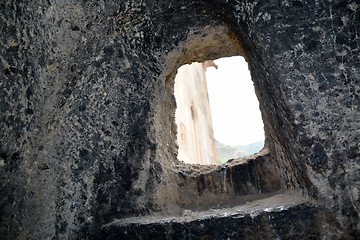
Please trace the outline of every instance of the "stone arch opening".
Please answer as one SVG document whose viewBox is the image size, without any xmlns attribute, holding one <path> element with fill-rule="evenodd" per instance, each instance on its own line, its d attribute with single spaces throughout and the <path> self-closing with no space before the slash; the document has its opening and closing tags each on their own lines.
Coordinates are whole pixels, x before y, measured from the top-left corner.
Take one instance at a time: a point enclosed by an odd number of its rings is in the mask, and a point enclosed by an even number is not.
<svg viewBox="0 0 360 240">
<path fill-rule="evenodd" d="M 177 69 L 181 66 L 193 62 L 202 62 L 230 56 L 243 56 L 249 63 L 249 58 L 245 50 L 249 47 L 231 30 L 225 24 L 200 28 L 189 34 L 185 42 L 181 43 L 181 48 L 167 54 L 167 61 L 162 75 L 164 79 L 165 93 L 163 98 L 167 100 L 161 103 L 156 120 L 161 127 L 162 138 L 167 140 L 163 156 L 168 156 L 170 161 L 162 161 L 163 177 L 167 182 L 166 186 L 158 186 L 156 196 L 156 203 L 160 211 L 168 212 L 181 211 L 185 209 L 196 210 L 237 205 L 247 201 L 262 198 L 280 190 L 282 186 L 279 174 L 279 168 L 272 158 L 271 151 L 266 144 L 263 150 L 256 154 L 242 158 L 232 160 L 222 165 L 201 165 L 187 164 L 177 159 L 177 148 L 176 143 L 177 129 L 175 121 L 175 112 L 176 106 L 174 94 L 174 81 Z M 254 81 L 256 92 L 259 98 L 259 82 Z M 264 121 L 265 134 L 268 134 L 266 122 Z M 193 111 L 191 115 L 194 117 L 198 114 Z M 168 132 L 171 128 L 170 134 L 163 134 Z M 250 63 L 250 69 L 254 66 Z M 172 153 L 169 155 L 169 148 Z M 265 106 L 261 104 L 260 108 Z"/>
<path fill-rule="evenodd" d="M 148 102 L 150 111 L 145 122 L 141 122 L 141 126 L 146 126 L 148 137 L 145 141 L 135 141 L 143 138 L 137 134 L 131 141 L 130 155 L 132 156 L 137 147 L 141 145 L 142 155 L 130 162 L 132 174 L 129 183 L 130 194 L 126 194 L 125 200 L 120 203 L 124 206 L 131 202 L 133 209 L 125 214 L 142 215 L 156 212 L 162 214 L 181 214 L 188 210 L 204 210 L 212 208 L 234 206 L 256 199 L 264 198 L 277 192 L 287 189 L 294 189 L 302 185 L 306 176 L 299 175 L 299 169 L 302 165 L 297 160 L 289 140 L 293 137 L 294 130 L 290 120 L 291 114 L 282 99 L 275 70 L 271 69 L 272 66 L 267 55 L 269 51 L 262 48 L 261 41 L 247 31 L 247 26 L 242 23 L 236 23 L 231 20 L 218 19 L 201 13 L 200 16 L 191 12 L 188 16 L 195 21 L 186 21 L 180 30 L 175 33 L 167 27 L 166 33 L 162 32 L 163 40 L 150 42 L 161 50 L 149 50 L 151 58 L 147 58 L 147 53 L 142 52 L 140 56 L 150 60 L 145 64 L 135 66 L 144 69 L 148 74 L 146 80 L 151 83 L 145 87 L 152 97 L 148 99 L 138 96 L 142 100 Z M 259 99 L 263 118 L 266 137 L 266 144 L 263 150 L 257 154 L 245 158 L 232 160 L 225 164 L 217 166 L 185 164 L 177 159 L 175 112 L 176 106 L 174 95 L 174 80 L 177 70 L 180 66 L 194 62 L 200 62 L 237 55 L 241 55 L 248 61 L 252 74 L 256 93 Z M 136 62 L 138 61 L 139 55 L 134 55 Z M 143 105 L 139 105 L 139 111 L 142 111 Z M 133 129 L 137 132 L 138 123 Z M 116 215 L 109 211 L 110 216 Z"/>
</svg>

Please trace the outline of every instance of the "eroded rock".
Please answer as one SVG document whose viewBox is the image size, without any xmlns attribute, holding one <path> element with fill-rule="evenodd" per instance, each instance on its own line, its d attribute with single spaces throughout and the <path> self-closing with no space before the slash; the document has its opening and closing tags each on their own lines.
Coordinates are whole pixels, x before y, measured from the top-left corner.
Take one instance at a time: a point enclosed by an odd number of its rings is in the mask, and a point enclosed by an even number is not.
<svg viewBox="0 0 360 240">
<path fill-rule="evenodd" d="M 207 220 L 200 220 L 186 228 L 193 236 L 202 236 L 201 225 L 212 233 L 208 236 L 231 236 L 214 226 L 223 222 L 235 236 L 276 236 L 285 224 L 280 216 L 291 218 L 293 233 L 306 238 L 359 238 L 359 118 L 359 97 L 360 61 L 359 56 L 360 8 L 356 1 L 176 1 L 54 1 L 45 2 L 7 1 L 0 4 L 1 17 L 0 148 L 0 216 L 0 234 L 4 239 L 47 238 L 84 239 L 99 238 L 103 227 L 117 219 L 140 216 L 169 215 L 176 216 L 187 210 L 197 211 L 218 207 L 208 199 L 224 199 L 221 205 L 227 207 L 246 203 L 239 199 L 265 186 L 269 195 L 283 190 L 310 197 L 314 207 L 294 206 L 290 212 L 264 213 L 255 218 L 245 217 L 238 220 L 212 218 Z M 248 61 L 261 109 L 266 137 L 265 155 L 236 160 L 224 170 L 208 166 L 186 165 L 177 160 L 176 129 L 174 120 L 175 104 L 173 93 L 173 80 L 177 68 L 185 63 L 208 60 L 233 55 L 243 55 Z M 275 222 L 279 228 L 264 219 L 274 215 Z M 217 180 L 219 176 L 225 172 L 225 185 Z M 306 228 L 316 222 L 325 228 Z M 148 230 L 142 228 L 138 233 L 145 237 Z M 169 228 L 160 225 L 159 235 Z M 233 196 L 222 193 L 231 190 L 233 185 Z M 258 166 L 256 158 L 266 160 Z M 173 238 L 170 232 L 163 238 Z M 240 232 L 238 225 L 249 235 Z M 228 176 L 232 176 L 232 186 L 228 180 Z M 256 228 L 258 221 L 263 228 Z M 290 235 L 278 235 L 284 238 Z"/>
</svg>

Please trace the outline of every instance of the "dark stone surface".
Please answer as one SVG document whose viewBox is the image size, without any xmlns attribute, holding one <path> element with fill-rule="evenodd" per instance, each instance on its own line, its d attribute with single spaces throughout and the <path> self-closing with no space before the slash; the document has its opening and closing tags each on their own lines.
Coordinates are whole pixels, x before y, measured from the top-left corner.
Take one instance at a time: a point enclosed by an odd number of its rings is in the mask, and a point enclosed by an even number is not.
<svg viewBox="0 0 360 240">
<path fill-rule="evenodd" d="M 247 214 L 229 217 L 217 217 L 185 222 L 178 222 L 174 221 L 168 222 L 162 221 L 154 223 L 144 224 L 131 223 L 124 225 L 112 225 L 103 229 L 101 235 L 101 239 L 210 239 L 291 239 L 320 239 L 322 235 L 323 224 L 328 220 L 332 218 L 326 210 L 321 208 L 305 205 L 298 205 L 298 206 L 278 212 L 264 212 L 258 215 L 254 216 Z"/>
<path fill-rule="evenodd" d="M 167 0 L 123 1 L 108 0 L 94 1 L 53 0 L 36 2 L 11 0 L 0 3 L 0 234 L 3 239 L 89 239 L 99 236 L 102 226 L 117 218 L 157 214 L 174 214 L 188 208 L 215 208 L 218 201 L 224 204 L 241 203 L 241 199 L 251 192 L 241 188 L 243 182 L 261 184 L 256 190 L 266 187 L 268 193 L 280 190 L 301 193 L 326 206 L 333 217 L 325 224 L 337 230 L 299 228 L 318 219 L 316 226 L 320 226 L 324 218 L 313 217 L 323 211 L 298 208 L 296 217 L 287 212 L 293 228 L 280 230 L 285 222 L 278 225 L 265 225 L 271 229 L 256 228 L 256 222 L 247 228 L 235 219 L 212 219 L 203 222 L 212 236 L 220 238 L 227 234 L 215 226 L 223 221 L 228 222 L 235 236 L 272 236 L 273 231 L 286 238 L 290 229 L 304 238 L 360 238 L 359 212 L 360 168 L 359 129 L 360 81 L 360 6 L 357 1 L 333 0 L 295 1 L 255 0 L 245 1 L 229 0 L 171 1 Z M 237 195 L 220 194 L 222 183 L 209 180 L 221 168 L 185 165 L 177 160 L 176 129 L 174 121 L 175 103 L 173 93 L 173 78 L 178 66 L 193 61 L 199 61 L 241 54 L 249 63 L 264 122 L 268 155 L 264 165 L 235 161 L 228 176 L 239 181 L 232 185 Z M 174 233 L 206 234 L 195 223 L 187 228 L 180 223 L 173 226 Z M 149 236 L 157 229 L 165 229 L 160 225 L 148 230 Z"/>
</svg>

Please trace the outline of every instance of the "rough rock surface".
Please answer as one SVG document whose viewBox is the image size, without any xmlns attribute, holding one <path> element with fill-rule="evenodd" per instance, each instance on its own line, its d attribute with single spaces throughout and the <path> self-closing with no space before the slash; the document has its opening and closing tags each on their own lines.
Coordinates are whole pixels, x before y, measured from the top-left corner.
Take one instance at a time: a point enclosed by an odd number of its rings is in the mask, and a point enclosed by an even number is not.
<svg viewBox="0 0 360 240">
<path fill-rule="evenodd" d="M 73 1 L 50 0 L 38 2 L 9 0 L 0 3 L 0 202 L 0 237 L 6 239 L 78 239 L 111 238 L 116 231 L 121 234 L 121 226 L 106 236 L 105 226 L 117 219 L 141 216 L 164 215 L 179 216 L 185 211 L 199 211 L 217 207 L 217 203 L 229 208 L 247 201 L 267 197 L 280 191 L 288 191 L 309 197 L 313 205 L 302 204 L 269 214 L 264 211 L 251 220 L 247 217 L 237 219 L 215 218 L 181 223 L 195 237 L 202 226 L 211 231 L 209 236 L 231 236 L 213 225 L 231 223 L 227 228 L 239 237 L 276 236 L 284 219 L 292 219 L 293 235 L 279 235 L 284 238 L 360 239 L 360 152 L 359 148 L 360 124 L 360 39 L 360 4 L 355 0 L 305 0 L 301 1 L 249 0 L 189 0 L 177 1 L 163 0 L 123 1 L 107 0 Z M 243 55 L 248 61 L 261 109 L 266 137 L 266 150 L 246 159 L 238 159 L 220 167 L 187 165 L 177 160 L 176 129 L 174 120 L 175 104 L 173 93 L 173 81 L 177 68 L 185 63 L 208 60 L 233 55 Z M 172 238 L 172 234 L 164 235 L 169 226 L 159 225 L 159 231 L 147 230 L 138 225 L 140 237 L 147 233 L 154 237 Z M 274 217 L 276 225 L 266 224 L 264 218 Z M 323 228 L 308 229 L 313 223 Z M 219 181 L 221 172 L 225 181 Z M 265 228 L 257 228 L 257 222 Z"/>
<path fill-rule="evenodd" d="M 163 218 L 155 217 L 150 218 L 146 217 L 124 219 L 115 221 L 104 226 L 101 235 L 106 239 L 210 239 L 297 239 L 301 238 L 312 239 L 319 239 L 323 230 L 322 224 L 325 217 L 329 217 L 326 209 L 317 207 L 308 203 L 303 202 L 307 200 L 298 197 L 284 194 L 280 194 L 263 200 L 255 201 L 243 206 L 225 209 L 211 210 L 196 213 L 189 211 L 180 216 L 174 218 L 168 217 Z"/>
</svg>

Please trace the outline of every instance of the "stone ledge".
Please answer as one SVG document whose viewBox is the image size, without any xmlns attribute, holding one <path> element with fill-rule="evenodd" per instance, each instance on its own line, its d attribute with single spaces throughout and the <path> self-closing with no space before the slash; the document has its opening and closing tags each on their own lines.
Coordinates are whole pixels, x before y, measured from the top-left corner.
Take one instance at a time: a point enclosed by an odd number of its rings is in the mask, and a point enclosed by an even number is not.
<svg viewBox="0 0 360 240">
<path fill-rule="evenodd" d="M 314 238 L 318 237 L 320 230 L 316 226 L 317 220 L 320 216 L 322 207 L 313 204 L 308 198 L 295 195 L 288 193 L 283 193 L 268 198 L 255 201 L 242 205 L 230 208 L 216 209 L 212 209 L 200 212 L 186 211 L 180 216 L 148 216 L 119 219 L 103 226 L 101 238 L 110 239 L 228 239 L 252 239 L 293 238 L 299 236 Z"/>
<path fill-rule="evenodd" d="M 281 189 L 280 180 L 272 159 L 266 149 L 258 153 L 244 158 L 234 159 L 229 161 L 225 164 L 208 166 L 200 165 L 182 164 L 183 169 L 178 168 L 174 171 L 176 175 L 176 188 L 170 190 L 183 197 L 177 199 L 177 204 L 180 208 L 187 209 L 194 211 L 204 210 L 215 208 L 219 205 L 223 207 L 231 207 L 245 203 L 254 200 L 260 199 L 271 196 L 278 193 Z M 169 201 L 163 205 L 171 205 Z M 165 206 L 163 210 L 168 209 Z"/>
</svg>

